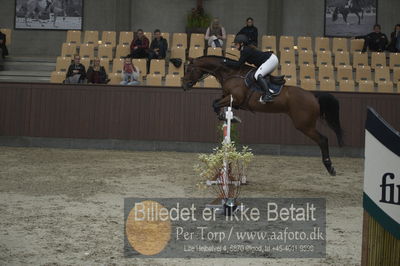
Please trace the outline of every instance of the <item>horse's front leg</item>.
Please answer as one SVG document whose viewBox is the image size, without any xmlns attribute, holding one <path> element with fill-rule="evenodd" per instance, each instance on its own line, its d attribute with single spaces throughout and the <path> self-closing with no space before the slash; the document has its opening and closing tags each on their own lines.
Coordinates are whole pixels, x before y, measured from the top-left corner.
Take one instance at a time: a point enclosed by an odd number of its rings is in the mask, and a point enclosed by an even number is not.
<svg viewBox="0 0 400 266">
<path fill-rule="evenodd" d="M 228 96 L 223 96 L 222 98 L 214 100 L 213 103 L 213 107 L 214 111 L 217 115 L 219 119 L 223 119 L 224 115 L 221 111 L 221 108 L 230 106 L 231 104 L 231 95 L 226 95 Z M 232 106 L 237 106 L 238 104 L 238 103 L 234 96 L 233 99 Z"/>
</svg>

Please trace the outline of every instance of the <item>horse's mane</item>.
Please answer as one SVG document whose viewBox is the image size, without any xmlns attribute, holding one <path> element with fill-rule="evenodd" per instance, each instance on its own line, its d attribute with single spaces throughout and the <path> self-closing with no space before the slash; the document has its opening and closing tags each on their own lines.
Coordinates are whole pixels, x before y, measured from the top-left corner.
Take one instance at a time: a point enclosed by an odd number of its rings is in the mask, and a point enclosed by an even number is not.
<svg viewBox="0 0 400 266">
<path fill-rule="evenodd" d="M 211 55 L 206 55 L 202 56 L 195 59 L 210 58 L 214 58 L 218 59 L 225 60 L 232 62 L 236 62 L 239 60 L 234 60 L 223 56 Z M 253 68 L 255 68 L 249 65 L 242 65 L 240 68 L 241 71 L 248 71 Z"/>
</svg>

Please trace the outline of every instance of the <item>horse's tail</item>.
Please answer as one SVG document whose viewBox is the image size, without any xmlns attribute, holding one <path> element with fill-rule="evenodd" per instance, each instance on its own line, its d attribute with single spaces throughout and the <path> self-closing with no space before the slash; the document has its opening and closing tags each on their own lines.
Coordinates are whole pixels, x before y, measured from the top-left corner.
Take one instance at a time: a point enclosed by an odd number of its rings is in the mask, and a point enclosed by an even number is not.
<svg viewBox="0 0 400 266">
<path fill-rule="evenodd" d="M 325 120 L 330 128 L 335 132 L 339 146 L 343 146 L 343 131 L 341 127 L 340 120 L 339 116 L 340 112 L 339 102 L 336 97 L 335 98 L 332 94 L 326 93 L 319 93 L 315 95 L 317 98 L 319 102 L 320 108 L 320 114 L 321 118 Z"/>
</svg>

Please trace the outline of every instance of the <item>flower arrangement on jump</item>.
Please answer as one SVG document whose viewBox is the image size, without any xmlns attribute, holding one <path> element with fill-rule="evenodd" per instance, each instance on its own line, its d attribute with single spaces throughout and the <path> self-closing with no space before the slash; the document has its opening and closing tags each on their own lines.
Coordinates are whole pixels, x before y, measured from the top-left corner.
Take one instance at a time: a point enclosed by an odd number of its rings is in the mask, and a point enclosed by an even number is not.
<svg viewBox="0 0 400 266">
<path fill-rule="evenodd" d="M 242 151 L 237 151 L 234 141 L 229 143 L 224 143 L 219 147 L 215 148 L 211 154 L 199 154 L 199 161 L 202 163 L 195 166 L 195 169 L 199 174 L 201 180 L 198 184 L 199 187 L 206 187 L 211 186 L 215 188 L 219 198 L 222 199 L 237 199 L 240 193 L 241 184 L 246 183 L 248 167 L 254 156 L 250 149 L 247 146 L 243 147 Z"/>
</svg>

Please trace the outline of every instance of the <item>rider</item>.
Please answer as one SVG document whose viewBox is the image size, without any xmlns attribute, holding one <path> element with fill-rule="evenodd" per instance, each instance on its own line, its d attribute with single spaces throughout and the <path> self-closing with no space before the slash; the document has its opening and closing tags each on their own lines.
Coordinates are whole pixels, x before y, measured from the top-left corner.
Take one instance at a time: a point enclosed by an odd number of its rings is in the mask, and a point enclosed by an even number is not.
<svg viewBox="0 0 400 266">
<path fill-rule="evenodd" d="M 239 61 L 233 61 L 224 59 L 225 64 L 235 67 L 239 67 L 245 63 L 254 64 L 258 68 L 255 73 L 254 77 L 258 85 L 263 89 L 264 93 L 260 98 L 259 101 L 264 104 L 272 101 L 272 95 L 270 90 L 269 90 L 267 82 L 264 77 L 273 72 L 273 71 L 278 65 L 279 61 L 276 55 L 271 52 L 263 52 L 259 50 L 254 46 L 248 44 L 248 38 L 244 35 L 240 34 L 235 37 L 234 42 L 236 47 L 240 52 L 240 57 Z"/>
</svg>

